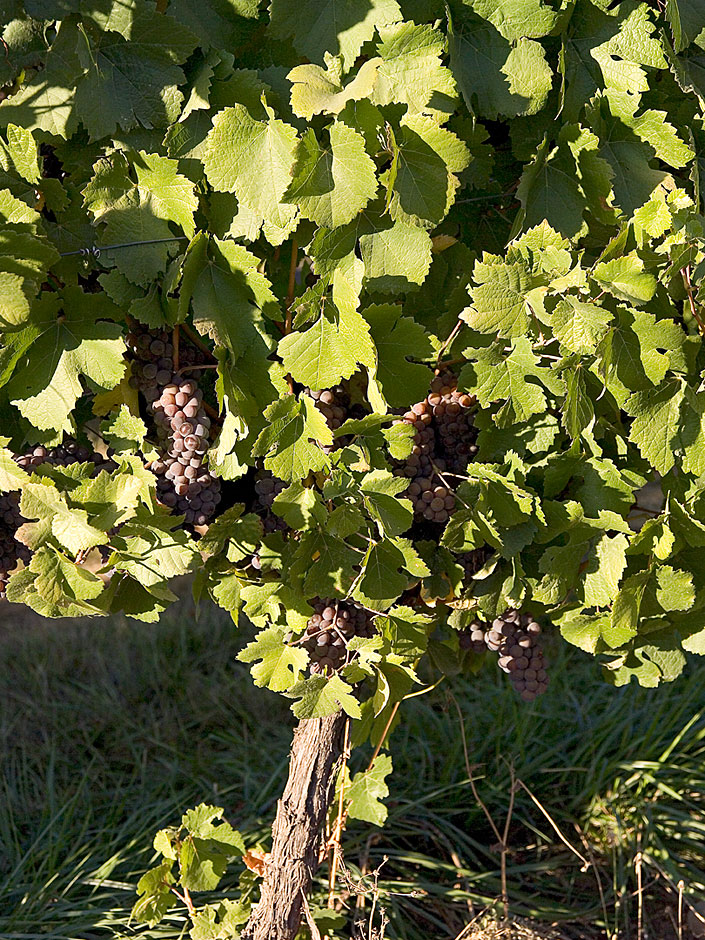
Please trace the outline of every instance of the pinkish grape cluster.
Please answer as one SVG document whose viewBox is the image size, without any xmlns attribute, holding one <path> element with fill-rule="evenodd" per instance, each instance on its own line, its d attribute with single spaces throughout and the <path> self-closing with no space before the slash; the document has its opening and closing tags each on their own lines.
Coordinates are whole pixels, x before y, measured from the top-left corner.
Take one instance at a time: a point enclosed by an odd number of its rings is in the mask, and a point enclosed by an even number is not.
<svg viewBox="0 0 705 940">
<path fill-rule="evenodd" d="M 431 522 L 445 523 L 455 507 L 455 496 L 445 474 L 461 474 L 477 453 L 477 431 L 474 425 L 474 397 L 458 391 L 456 377 L 446 371 L 433 379 L 429 395 L 422 401 L 415 404 L 400 418 L 403 422 L 412 426 L 415 432 L 412 453 L 395 473 L 411 479 L 405 494 L 411 500 L 416 514 Z"/>
<path fill-rule="evenodd" d="M 133 357 L 131 384 L 142 393 L 152 414 L 162 455 L 148 466 L 157 477 L 157 495 L 160 502 L 184 517 L 187 524 L 204 525 L 211 519 L 221 499 L 220 481 L 202 465 L 209 445 L 210 421 L 203 407 L 203 395 L 197 383 L 201 370 L 189 368 L 187 377 L 174 372 L 174 348 L 166 331 L 148 329 L 136 323 L 125 339 Z M 179 351 L 180 367 L 202 364 L 205 357 L 202 351 L 189 343 L 182 343 Z"/>
<path fill-rule="evenodd" d="M 202 393 L 194 380 L 175 375 L 171 381 L 161 389 L 161 393 L 151 406 L 158 438 L 165 450 L 161 459 L 151 464 L 151 469 L 157 477 L 157 496 L 162 503 L 185 517 L 187 524 L 205 525 L 213 515 L 220 500 L 220 481 L 202 465 L 209 445 L 210 420 L 202 407 Z"/>
<path fill-rule="evenodd" d="M 530 614 L 511 609 L 494 620 L 485 637 L 486 646 L 499 654 L 498 663 L 501 669 L 508 674 L 514 687 L 524 701 L 529 702 L 547 690 L 548 678 L 542 649 L 538 643 L 542 628 Z"/>
<path fill-rule="evenodd" d="M 311 673 L 329 675 L 346 665 L 350 658 L 348 643 L 354 636 L 369 637 L 374 636 L 375 628 L 372 616 L 368 611 L 351 601 L 340 601 L 328 599 L 317 599 L 312 603 L 315 612 L 308 622 L 302 645 L 309 652 L 311 659 Z"/>
<path fill-rule="evenodd" d="M 95 469 L 92 473 L 96 474 L 103 470 L 109 471 L 115 468 L 115 464 L 107 457 L 80 444 L 74 438 L 66 438 L 63 443 L 52 448 L 48 448 L 42 445 L 36 446 L 26 453 L 15 457 L 15 462 L 24 469 L 30 472 L 36 467 L 46 463 L 52 466 L 61 466 L 65 467 L 78 462 L 80 463 L 93 462 Z"/>
</svg>

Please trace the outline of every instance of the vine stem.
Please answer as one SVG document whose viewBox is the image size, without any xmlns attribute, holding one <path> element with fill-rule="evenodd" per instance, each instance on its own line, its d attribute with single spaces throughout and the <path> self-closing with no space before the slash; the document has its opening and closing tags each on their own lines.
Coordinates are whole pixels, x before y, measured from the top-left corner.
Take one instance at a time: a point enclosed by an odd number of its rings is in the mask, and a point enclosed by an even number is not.
<svg viewBox="0 0 705 940">
<path fill-rule="evenodd" d="M 457 336 L 464 324 L 465 323 L 459 317 L 451 332 L 439 349 L 436 362 L 436 369 L 440 369 L 440 362 L 444 352 L 452 343 Z"/>
<path fill-rule="evenodd" d="M 699 331 L 705 337 L 705 324 L 698 313 L 695 301 L 693 289 L 691 281 L 691 267 L 688 263 L 681 271 L 685 287 L 689 302 L 691 313 L 698 325 Z"/>
<path fill-rule="evenodd" d="M 299 931 L 304 908 L 303 899 L 309 892 L 319 861 L 320 837 L 334 794 L 335 772 L 343 752 L 346 715 L 341 711 L 327 717 L 302 719 L 295 729 L 291 751 L 288 778 L 281 798 L 278 803 L 276 816 L 272 831 L 272 847 L 266 862 L 259 903 L 255 906 L 241 934 L 241 940 L 293 940 Z"/>
<path fill-rule="evenodd" d="M 376 746 L 365 772 L 369 772 L 372 768 L 378 756 L 391 727 L 391 725 L 395 717 L 401 703 L 398 700 L 394 705 L 387 721 L 383 732 Z"/>
<path fill-rule="evenodd" d="M 292 240 L 288 285 L 285 310 L 285 322 L 283 328 L 283 334 L 286 335 L 290 334 L 292 329 L 292 309 L 295 291 L 295 279 L 298 254 L 298 246 L 296 236 Z M 294 395 L 294 385 L 292 376 L 289 372 L 286 377 L 290 394 Z"/>
<path fill-rule="evenodd" d="M 198 333 L 192 329 L 187 323 L 182 323 L 179 325 L 181 330 L 189 339 L 196 346 L 203 352 L 207 354 L 211 359 L 215 359 L 212 352 L 202 340 Z"/>
<path fill-rule="evenodd" d="M 179 326 L 178 324 L 174 326 L 172 335 L 173 357 L 173 362 L 175 371 L 179 372 L 179 339 L 180 335 Z"/>
<path fill-rule="evenodd" d="M 339 773 L 340 789 L 337 817 L 333 833 L 329 841 L 330 861 L 329 889 L 327 907 L 333 909 L 335 898 L 335 886 L 338 866 L 341 852 L 340 841 L 345 823 L 344 801 L 345 781 L 345 774 L 350 755 L 350 719 L 347 718 L 345 728 L 341 768 Z"/>
</svg>

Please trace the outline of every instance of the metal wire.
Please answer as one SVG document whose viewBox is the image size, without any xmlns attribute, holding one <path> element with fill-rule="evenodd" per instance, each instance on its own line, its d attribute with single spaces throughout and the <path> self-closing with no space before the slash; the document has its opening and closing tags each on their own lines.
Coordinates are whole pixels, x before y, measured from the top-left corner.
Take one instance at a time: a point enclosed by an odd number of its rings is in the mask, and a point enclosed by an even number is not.
<svg viewBox="0 0 705 940">
<path fill-rule="evenodd" d="M 100 258 L 101 252 L 146 245 L 170 242 L 182 240 L 188 240 L 188 236 L 172 236 L 174 237 L 156 239 L 103 246 L 91 246 L 72 251 L 60 253 L 61 257 L 79 256 L 87 258 L 92 257 L 96 259 Z"/>
</svg>

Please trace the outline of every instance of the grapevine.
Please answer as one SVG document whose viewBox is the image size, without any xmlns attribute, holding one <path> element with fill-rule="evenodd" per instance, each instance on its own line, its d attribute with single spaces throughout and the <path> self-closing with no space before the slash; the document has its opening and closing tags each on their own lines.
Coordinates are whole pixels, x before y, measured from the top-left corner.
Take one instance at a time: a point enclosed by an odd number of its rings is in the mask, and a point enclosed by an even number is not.
<svg viewBox="0 0 705 940">
<path fill-rule="evenodd" d="M 608 682 L 652 687 L 678 679 L 690 657 L 705 653 L 705 355 L 703 348 L 705 257 L 698 156 L 703 150 L 702 14 L 678 3 L 503 4 L 316 0 L 189 4 L 180 0 L 86 3 L 10 3 L 0 23 L 0 593 L 46 617 L 125 615 L 153 623 L 176 598 L 170 586 L 192 578 L 195 596 L 222 606 L 245 636 L 240 654 L 257 684 L 287 697 L 297 722 L 291 772 L 261 884 L 240 900 L 198 907 L 193 895 L 241 857 L 239 837 L 213 806 L 162 832 L 160 865 L 142 880 L 134 919 L 155 926 L 175 903 L 185 907 L 194 935 L 289 940 L 300 930 L 334 790 L 336 765 L 348 742 L 371 749 L 370 775 L 387 766 L 386 744 L 408 695 L 498 665 L 529 711 L 552 697 L 546 665 L 553 646 L 564 642 L 599 660 Z M 193 838 L 207 844 L 209 863 L 180 864 Z M 360 818 L 383 823 L 385 805 L 371 798 Z"/>
</svg>

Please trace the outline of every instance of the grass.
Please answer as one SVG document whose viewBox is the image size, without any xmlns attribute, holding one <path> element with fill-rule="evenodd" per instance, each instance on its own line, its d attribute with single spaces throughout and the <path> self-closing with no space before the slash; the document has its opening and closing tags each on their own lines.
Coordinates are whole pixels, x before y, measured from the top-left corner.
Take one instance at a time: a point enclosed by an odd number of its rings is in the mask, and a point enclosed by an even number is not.
<svg viewBox="0 0 705 940">
<path fill-rule="evenodd" d="M 430 694 L 406 702 L 391 744 L 396 771 L 390 780 L 389 819 L 384 829 L 351 824 L 344 839 L 346 869 L 340 895 L 352 915 L 379 928 L 385 916 L 387 939 L 479 937 L 478 916 L 502 897 L 501 851 L 488 816 L 502 836 L 511 806 L 505 855 L 510 913 L 539 925 L 556 925 L 557 937 L 678 937 L 678 894 L 683 908 L 705 894 L 705 689 L 695 668 L 673 685 L 656 690 L 614 689 L 602 683 L 597 665 L 577 651 L 556 650 L 549 692 L 530 708 L 521 704 L 497 670 L 489 669 L 476 679 L 445 682 Z M 248 674 L 233 660 L 242 643 L 229 618 L 207 607 L 198 618 L 188 602 L 153 626 L 117 619 L 89 622 L 12 621 L 15 608 L 6 607 L 0 630 L 0 937 L 6 940 L 179 937 L 185 924 L 178 910 L 156 929 L 141 932 L 126 926 L 137 879 L 150 862 L 152 834 L 199 800 L 217 802 L 252 845 L 265 840 L 285 774 L 292 721 L 285 700 L 253 687 Z M 463 729 L 473 774 L 479 805 L 468 778 L 463 745 Z M 353 771 L 369 757 L 361 752 L 353 756 Z M 317 900 L 323 902 L 325 875 L 322 871 Z"/>
</svg>

